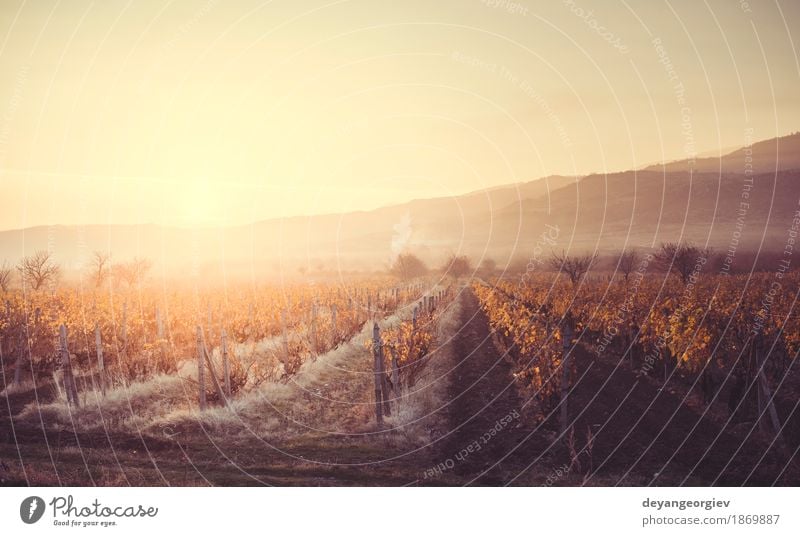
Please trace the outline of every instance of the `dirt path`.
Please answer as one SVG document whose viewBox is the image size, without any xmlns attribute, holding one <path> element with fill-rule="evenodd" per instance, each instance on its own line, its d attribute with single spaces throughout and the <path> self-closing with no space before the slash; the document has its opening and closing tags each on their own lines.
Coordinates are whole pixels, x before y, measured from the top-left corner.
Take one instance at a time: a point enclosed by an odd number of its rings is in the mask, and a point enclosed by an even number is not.
<svg viewBox="0 0 800 536">
<path fill-rule="evenodd" d="M 483 485 L 501 485 L 507 481 L 507 474 L 513 465 L 518 465 L 516 458 L 496 464 L 513 450 L 523 438 L 520 416 L 521 401 L 514 387 L 511 366 L 498 351 L 493 342 L 486 317 L 480 308 L 477 298 L 470 290 L 462 293 L 461 328 L 454 343 L 455 357 L 457 361 L 448 390 L 448 419 L 450 431 L 439 450 L 440 457 L 449 465 L 453 466 L 451 470 L 462 482 Z"/>
<path fill-rule="evenodd" d="M 701 409 L 697 411 L 688 405 L 676 383 L 684 380 L 673 378 L 665 386 L 658 380 L 637 377 L 626 364 L 618 366 L 614 355 L 597 359 L 583 347 L 578 347 L 576 354 L 579 378 L 570 395 L 572 408 L 569 414 L 583 445 L 590 429 L 595 436 L 588 485 L 604 484 L 637 483 L 641 485 L 771 485 L 785 483 L 785 476 L 781 477 L 785 459 L 769 441 L 757 434 L 747 437 L 746 427 L 729 427 Z"/>
</svg>

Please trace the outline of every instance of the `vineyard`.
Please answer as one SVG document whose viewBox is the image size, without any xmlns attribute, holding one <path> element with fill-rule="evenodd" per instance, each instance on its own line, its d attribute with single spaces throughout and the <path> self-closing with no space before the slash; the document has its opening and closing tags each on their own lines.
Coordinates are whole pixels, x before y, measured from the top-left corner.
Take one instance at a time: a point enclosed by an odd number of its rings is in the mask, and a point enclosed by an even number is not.
<svg viewBox="0 0 800 536">
<path fill-rule="evenodd" d="M 3 368 L 12 386 L 62 373 L 63 348 L 67 348 L 71 367 L 83 383 L 95 381 L 104 385 L 91 385 L 92 389 L 109 388 L 176 372 L 181 362 L 196 353 L 198 332 L 205 348 L 237 345 L 276 338 L 280 339 L 280 346 L 266 360 L 245 362 L 233 354 L 230 361 L 232 393 L 270 381 L 285 380 L 294 374 L 303 363 L 349 340 L 367 321 L 393 312 L 421 297 L 421 284 L 402 288 L 376 282 L 369 282 L 357 287 L 311 286 L 280 287 L 205 295 L 194 292 L 163 294 L 155 290 L 115 293 L 64 291 L 24 295 L 20 292 L 7 294 L 2 322 Z M 63 327 L 67 338 L 60 340 L 59 329 Z"/>
<path fill-rule="evenodd" d="M 612 372 L 628 370 L 633 382 L 649 382 L 661 391 L 682 392 L 685 404 L 694 404 L 701 415 L 719 415 L 726 426 L 744 425 L 748 436 L 757 435 L 777 446 L 790 461 L 798 442 L 797 392 L 798 380 L 794 366 L 800 346 L 800 317 L 796 309 L 796 289 L 800 288 L 800 275 L 796 272 L 743 276 L 698 274 L 689 281 L 663 274 L 645 275 L 647 258 L 631 281 L 601 277 L 586 278 L 577 285 L 555 274 L 538 274 L 522 280 L 509 278 L 490 282 L 476 281 L 472 286 L 488 319 L 499 346 L 512 363 L 515 380 L 523 398 L 530 401 L 529 413 L 535 423 L 558 417 L 561 435 L 573 435 L 574 417 L 568 417 L 569 395 L 591 367 L 604 363 Z M 585 354 L 583 369 L 579 371 L 575 355 Z M 586 433 L 586 443 L 591 449 L 592 431 Z"/>
<path fill-rule="evenodd" d="M 419 484 L 549 482 L 554 466 L 564 469 L 564 484 L 651 483 L 657 474 L 661 484 L 791 481 L 797 474 L 792 453 L 800 443 L 796 396 L 800 387 L 794 367 L 800 344 L 800 333 L 792 289 L 800 288 L 800 273 L 736 275 L 648 273 L 647 256 L 629 279 L 598 272 L 573 280 L 556 271 L 444 282 L 421 278 L 405 284 L 388 277 L 343 284 L 304 284 L 180 292 L 144 288 L 83 292 L 70 288 L 38 293 L 7 292 L 1 330 L 3 377 L 8 407 L 5 460 L 23 443 L 16 480 L 52 483 L 210 483 L 245 482 L 284 484 L 328 482 Z M 58 457 L 72 459 L 72 473 L 51 459 L 54 447 Z M 134 472 L 107 457 L 120 449 Z M 87 457 L 102 470 L 91 470 Z"/>
</svg>

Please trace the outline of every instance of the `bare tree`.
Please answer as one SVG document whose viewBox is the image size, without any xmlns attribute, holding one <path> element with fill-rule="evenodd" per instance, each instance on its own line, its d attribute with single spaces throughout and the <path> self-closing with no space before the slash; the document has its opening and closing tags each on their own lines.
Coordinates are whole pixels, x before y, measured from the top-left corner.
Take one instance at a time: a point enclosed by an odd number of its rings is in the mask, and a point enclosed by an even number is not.
<svg viewBox="0 0 800 536">
<path fill-rule="evenodd" d="M 23 258 L 17 268 L 20 273 L 23 283 L 31 287 L 35 292 L 47 284 L 55 283 L 61 272 L 60 266 L 53 261 L 51 252 L 40 250 L 31 255 Z"/>
<path fill-rule="evenodd" d="M 448 259 L 442 268 L 443 274 L 453 276 L 451 277 L 458 278 L 463 277 L 469 274 L 472 270 L 472 266 L 468 257 L 463 255 L 460 256 L 453 254 Z"/>
<path fill-rule="evenodd" d="M 396 258 L 390 269 L 391 273 L 401 279 L 407 280 L 427 274 L 428 269 L 424 262 L 418 257 L 411 253 L 402 253 Z"/>
<path fill-rule="evenodd" d="M 10 287 L 13 271 L 11 267 L 7 261 L 3 261 L 2 265 L 0 265 L 0 288 L 3 292 L 7 292 Z"/>
<path fill-rule="evenodd" d="M 116 280 L 124 282 L 131 288 L 137 287 L 141 286 L 145 279 L 147 274 L 151 267 L 151 262 L 147 259 L 143 259 L 138 257 L 126 263 L 121 263 L 113 265 L 111 269 L 113 275 Z"/>
<path fill-rule="evenodd" d="M 659 267 L 665 271 L 674 273 L 679 276 L 684 284 L 688 282 L 694 272 L 703 267 L 711 253 L 711 250 L 700 248 L 691 244 L 683 244 L 675 242 L 662 243 L 659 250 L 655 255 L 655 259 Z"/>
<path fill-rule="evenodd" d="M 573 286 L 578 284 L 595 263 L 597 259 L 597 254 L 589 254 L 570 256 L 563 252 L 561 254 L 553 253 L 549 261 L 551 267 L 557 271 L 567 274 Z"/>
<path fill-rule="evenodd" d="M 623 274 L 624 280 L 627 286 L 630 274 L 634 271 L 640 257 L 636 251 L 632 249 L 622 250 L 617 259 L 617 268 L 619 272 Z"/>
<path fill-rule="evenodd" d="M 96 287 L 102 286 L 109 276 L 110 268 L 110 261 L 111 257 L 110 254 L 98 251 L 94 251 L 91 262 L 92 272 L 92 277 Z"/>
</svg>

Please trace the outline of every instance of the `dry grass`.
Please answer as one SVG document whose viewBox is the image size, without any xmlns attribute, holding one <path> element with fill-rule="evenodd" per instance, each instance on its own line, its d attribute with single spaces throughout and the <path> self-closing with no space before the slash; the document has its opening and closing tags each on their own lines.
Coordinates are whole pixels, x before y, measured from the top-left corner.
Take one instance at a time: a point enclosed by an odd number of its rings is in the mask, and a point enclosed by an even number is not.
<svg viewBox="0 0 800 536">
<path fill-rule="evenodd" d="M 12 383 L 8 383 L 4 389 L 0 390 L 0 396 L 9 396 L 26 392 L 34 390 L 36 386 L 34 382 L 30 380 L 26 380 L 16 384 Z"/>
<path fill-rule="evenodd" d="M 446 426 L 445 412 L 440 410 L 446 403 L 450 373 L 456 361 L 451 342 L 460 327 L 461 306 L 459 300 L 453 300 L 439 318 L 435 341 L 426 363 L 415 384 L 405 389 L 397 405 L 397 410 L 388 420 L 389 424 L 395 427 L 412 442 L 417 444 L 428 443 L 437 437 Z"/>
<path fill-rule="evenodd" d="M 28 404 L 15 419 L 37 423 L 41 420 L 52 428 L 66 427 L 87 431 L 102 429 L 109 429 L 125 431 L 134 431 L 151 422 L 159 416 L 180 408 L 188 408 L 194 401 L 194 392 L 190 390 L 190 385 L 180 376 L 159 375 L 149 380 L 109 390 L 104 398 L 100 392 L 89 391 L 81 393 L 81 406 L 74 409 L 61 400 L 46 404 Z"/>
</svg>

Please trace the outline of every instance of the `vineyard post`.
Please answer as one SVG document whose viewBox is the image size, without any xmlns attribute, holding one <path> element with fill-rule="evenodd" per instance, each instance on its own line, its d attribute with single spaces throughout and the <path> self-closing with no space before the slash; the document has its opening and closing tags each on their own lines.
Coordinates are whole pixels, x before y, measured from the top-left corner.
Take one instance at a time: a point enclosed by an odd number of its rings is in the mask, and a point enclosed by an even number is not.
<svg viewBox="0 0 800 536">
<path fill-rule="evenodd" d="M 7 298 L 5 301 L 5 315 L 8 327 L 9 326 L 11 326 L 11 304 L 10 302 Z M 16 377 L 17 379 L 17 374 L 15 369 L 15 377 L 14 384 L 18 383 Z M 18 361 L 17 364 L 18 366 Z"/>
<path fill-rule="evenodd" d="M 763 418 L 765 412 L 763 392 L 762 392 L 760 379 L 761 359 L 761 344 L 760 337 L 755 336 L 751 343 L 751 362 L 755 368 L 754 381 L 753 379 L 756 389 L 756 394 L 758 421 L 760 427 L 764 432 L 766 427 Z"/>
<path fill-rule="evenodd" d="M 316 329 L 317 311 L 317 307 L 316 303 L 312 303 L 311 310 L 310 335 L 310 342 L 312 351 L 312 355 L 316 353 L 317 342 L 316 339 Z"/>
<path fill-rule="evenodd" d="M 288 363 L 289 357 L 289 350 L 287 330 L 286 321 L 286 311 L 282 309 L 280 317 L 281 319 L 282 333 L 282 337 L 284 356 L 285 363 Z"/>
<path fill-rule="evenodd" d="M 21 381 L 21 375 L 24 364 L 25 358 L 28 348 L 27 340 L 24 327 L 20 327 L 18 334 L 18 354 L 15 366 L 14 385 L 20 386 Z"/>
<path fill-rule="evenodd" d="M 213 361 L 206 347 L 204 338 L 201 343 L 202 345 L 202 349 L 208 369 L 212 384 L 220 400 L 227 406 L 228 402 L 222 387 L 220 386 Z"/>
<path fill-rule="evenodd" d="M 128 310 L 127 304 L 127 300 L 123 304 L 123 314 L 121 332 L 121 336 L 123 347 L 127 351 L 127 308 Z"/>
<path fill-rule="evenodd" d="M 766 358 L 764 354 L 764 347 L 762 335 L 758 335 L 755 340 L 753 346 L 756 353 L 757 373 L 759 422 L 764 423 L 763 417 L 765 413 L 769 413 L 770 420 L 777 439 L 780 438 L 781 425 L 777 415 L 771 391 L 768 384 L 764 369 Z"/>
<path fill-rule="evenodd" d="M 412 321 L 412 329 L 416 330 L 417 324 L 418 308 L 416 305 L 413 310 Z"/>
<path fill-rule="evenodd" d="M 627 324 L 625 342 L 625 346 L 629 354 L 629 358 L 631 370 L 635 370 L 634 359 L 634 352 L 632 343 L 633 339 L 633 325 L 629 322 Z"/>
<path fill-rule="evenodd" d="M 166 361 L 166 351 L 165 334 L 163 318 L 161 314 L 160 309 L 156 306 L 156 312 L 157 338 L 159 342 L 159 346 L 161 357 L 162 363 Z"/>
<path fill-rule="evenodd" d="M 163 333 L 163 326 L 160 311 L 157 305 L 155 308 L 155 316 L 157 335 L 157 339 L 161 340 Z"/>
<path fill-rule="evenodd" d="M 71 365 L 71 361 L 67 343 L 67 330 L 65 325 L 61 324 L 59 328 L 59 334 L 64 384 L 68 402 L 73 405 L 79 406 L 79 402 L 78 398 L 76 385 Z"/>
<path fill-rule="evenodd" d="M 99 376 L 100 383 L 103 396 L 106 396 L 106 374 L 104 364 L 104 359 L 101 335 L 99 324 L 95 324 L 95 340 L 98 364 Z"/>
<path fill-rule="evenodd" d="M 8 322 L 8 325 L 10 325 L 11 311 L 11 304 L 9 300 L 7 300 L 9 299 L 5 300 L 5 315 Z"/>
<path fill-rule="evenodd" d="M 22 332 L 20 337 L 22 342 L 22 346 L 24 358 L 24 362 L 30 365 L 32 357 L 31 352 L 31 347 L 35 342 L 39 340 L 39 333 L 41 322 L 42 311 L 40 307 L 36 307 L 34 310 L 34 323 L 30 339 L 27 329 L 27 318 L 26 321 L 26 329 Z"/>
<path fill-rule="evenodd" d="M 564 325 L 562 333 L 562 374 L 560 390 L 561 397 L 560 420 L 562 434 L 566 433 L 568 420 L 568 403 L 569 371 L 568 360 L 571 347 L 571 341 L 573 334 L 571 322 L 571 317 L 567 316 L 564 320 Z"/>
<path fill-rule="evenodd" d="M 253 340 L 253 329 L 252 327 L 253 323 L 254 311 L 252 302 L 250 302 L 248 306 L 248 322 L 247 329 L 248 339 Z"/>
<path fill-rule="evenodd" d="M 400 386 L 399 367 L 397 353 L 396 349 L 393 345 L 390 349 L 392 356 L 392 381 L 394 394 L 394 398 L 398 401 L 400 394 Z"/>
<path fill-rule="evenodd" d="M 199 402 L 200 410 L 204 411 L 206 408 L 205 371 L 204 363 L 205 351 L 202 336 L 201 327 L 198 325 L 196 329 L 197 355 L 198 376 L 199 396 Z"/>
<path fill-rule="evenodd" d="M 389 392 L 390 390 L 388 385 L 389 379 L 384 367 L 385 365 L 383 346 L 381 341 L 380 350 L 380 370 L 381 388 L 384 414 L 387 416 L 391 416 L 391 411 L 389 399 Z"/>
<path fill-rule="evenodd" d="M 376 421 L 379 428 L 383 425 L 382 396 L 383 358 L 382 360 L 380 329 L 376 321 L 373 327 L 373 345 L 374 365 L 375 387 L 375 403 Z"/>
<path fill-rule="evenodd" d="M 225 389 L 226 396 L 229 397 L 231 396 L 230 374 L 228 357 L 227 340 L 227 334 L 224 328 L 221 333 L 221 350 L 223 365 L 223 369 Z"/>
</svg>

